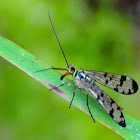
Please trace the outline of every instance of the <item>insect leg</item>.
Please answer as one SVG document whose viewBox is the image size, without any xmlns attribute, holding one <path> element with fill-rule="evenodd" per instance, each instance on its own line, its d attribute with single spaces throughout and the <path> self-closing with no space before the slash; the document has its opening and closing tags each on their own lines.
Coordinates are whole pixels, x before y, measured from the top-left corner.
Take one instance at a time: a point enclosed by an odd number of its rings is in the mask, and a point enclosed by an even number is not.
<svg viewBox="0 0 140 140">
<path fill-rule="evenodd" d="M 89 93 L 81 89 L 79 89 L 79 90 L 87 95 Z"/>
<path fill-rule="evenodd" d="M 71 101 L 69 107 L 70 108 L 74 98 L 75 95 L 76 85 L 73 90 L 73 96 Z"/>
<path fill-rule="evenodd" d="M 87 105 L 90 115 L 92 118 L 95 124 L 95 120 L 92 115 L 88 104 L 88 93 L 87 95 Z"/>
<path fill-rule="evenodd" d="M 81 89 L 79 89 L 79 90 L 87 95 L 87 104 L 88 110 L 90 114 L 90 115 L 92 118 L 95 124 L 95 119 L 93 117 L 88 104 L 88 92 L 84 91 Z"/>
<path fill-rule="evenodd" d="M 40 72 L 48 70 L 68 70 L 65 68 L 53 68 L 51 65 L 51 68 L 39 70 L 35 72 Z"/>
<path fill-rule="evenodd" d="M 51 68 L 39 70 L 35 72 L 40 72 L 48 70 L 64 70 L 69 71 L 66 69 L 70 67 L 68 66 L 73 66 L 73 64 L 68 65 L 66 68 L 55 68 L 51 66 Z"/>
<path fill-rule="evenodd" d="M 56 88 L 58 88 L 62 86 L 66 85 L 74 81 L 75 80 L 71 80 L 67 82 L 58 86 L 59 87 L 55 87 L 49 90 L 52 90 Z"/>
</svg>

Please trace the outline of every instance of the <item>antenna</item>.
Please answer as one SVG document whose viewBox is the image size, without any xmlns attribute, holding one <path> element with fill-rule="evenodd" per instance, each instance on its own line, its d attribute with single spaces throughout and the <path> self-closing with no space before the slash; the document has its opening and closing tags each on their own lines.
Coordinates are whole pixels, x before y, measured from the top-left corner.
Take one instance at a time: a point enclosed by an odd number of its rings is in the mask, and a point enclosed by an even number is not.
<svg viewBox="0 0 140 140">
<path fill-rule="evenodd" d="M 63 50 L 58 38 L 52 23 L 51 18 L 49 12 L 48 13 L 49 19 L 54 33 L 58 43 L 60 47 L 64 57 L 67 65 L 69 69 L 69 66 L 66 58 Z"/>
</svg>

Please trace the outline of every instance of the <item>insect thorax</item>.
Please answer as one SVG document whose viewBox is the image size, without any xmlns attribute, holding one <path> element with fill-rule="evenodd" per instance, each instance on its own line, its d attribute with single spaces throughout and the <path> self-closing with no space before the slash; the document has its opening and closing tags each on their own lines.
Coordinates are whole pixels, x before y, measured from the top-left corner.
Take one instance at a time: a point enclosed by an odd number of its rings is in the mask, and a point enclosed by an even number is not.
<svg viewBox="0 0 140 140">
<path fill-rule="evenodd" d="M 86 88 L 88 84 L 89 88 L 91 86 L 93 82 L 92 78 L 85 74 L 84 71 L 85 70 L 78 70 L 80 71 L 76 71 L 73 77 L 74 77 L 75 81 L 75 85 L 79 88 L 84 88 L 86 85 Z"/>
</svg>

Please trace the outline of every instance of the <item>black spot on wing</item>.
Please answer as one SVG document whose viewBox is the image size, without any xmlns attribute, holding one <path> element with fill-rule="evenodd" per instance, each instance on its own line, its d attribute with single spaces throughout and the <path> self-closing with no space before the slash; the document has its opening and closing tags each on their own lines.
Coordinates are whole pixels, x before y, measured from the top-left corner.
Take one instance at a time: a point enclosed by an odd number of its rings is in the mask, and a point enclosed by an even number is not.
<svg viewBox="0 0 140 140">
<path fill-rule="evenodd" d="M 104 97 L 104 95 L 101 91 L 101 97 Z"/>
<path fill-rule="evenodd" d="M 123 113 L 121 111 L 121 116 L 119 117 L 124 118 Z M 120 108 L 119 109 L 120 111 Z"/>
<path fill-rule="evenodd" d="M 104 77 L 107 77 L 107 73 L 106 74 L 105 72 Z"/>
<path fill-rule="evenodd" d="M 110 81 L 114 78 L 110 77 Z"/>
<path fill-rule="evenodd" d="M 100 99 L 99 95 L 97 95 L 97 101 L 101 100 Z"/>
<path fill-rule="evenodd" d="M 125 119 L 124 121 L 120 121 L 118 124 L 123 127 L 126 127 Z"/>
<path fill-rule="evenodd" d="M 117 87 L 113 89 L 116 90 L 114 91 L 118 92 L 118 88 Z"/>
<path fill-rule="evenodd" d="M 129 88 L 128 94 L 132 94 L 131 90 Z M 125 93 L 124 92 L 124 94 L 125 94 Z"/>
<path fill-rule="evenodd" d="M 116 103 L 112 100 L 110 104 L 111 107 L 112 105 L 112 104 Z"/>
<path fill-rule="evenodd" d="M 121 79 L 124 81 L 126 81 L 126 76 L 121 75 Z"/>
<path fill-rule="evenodd" d="M 138 85 L 133 79 L 132 86 L 132 87 L 134 91 L 133 93 L 136 93 L 138 89 Z"/>
<path fill-rule="evenodd" d="M 113 113 L 114 112 L 113 107 L 110 112 L 109 111 L 109 115 L 112 117 L 110 118 L 114 118 Z"/>
<path fill-rule="evenodd" d="M 105 83 L 108 84 L 108 80 L 106 80 Z"/>
<path fill-rule="evenodd" d="M 124 81 L 126 81 L 126 76 L 123 76 L 122 74 L 120 81 L 120 86 L 122 86 Z"/>
</svg>

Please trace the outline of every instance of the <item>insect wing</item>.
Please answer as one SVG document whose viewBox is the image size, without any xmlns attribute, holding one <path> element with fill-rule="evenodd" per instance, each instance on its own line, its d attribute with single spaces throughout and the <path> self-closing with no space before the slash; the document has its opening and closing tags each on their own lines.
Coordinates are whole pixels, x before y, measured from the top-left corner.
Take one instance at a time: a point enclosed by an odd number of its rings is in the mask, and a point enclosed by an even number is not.
<svg viewBox="0 0 140 140">
<path fill-rule="evenodd" d="M 99 83 L 114 90 L 115 91 L 116 91 L 123 94 L 127 95 L 136 93 L 138 89 L 138 86 L 136 82 L 132 78 L 125 76 L 117 74 L 108 73 L 95 71 L 89 70 L 84 70 L 84 73 L 89 76 L 94 80 Z"/>
<path fill-rule="evenodd" d="M 126 127 L 126 125 L 124 117 L 122 112 L 120 108 L 115 101 L 112 100 L 99 86 L 94 83 L 93 84 L 91 88 L 86 88 L 86 89 L 91 95 L 93 97 L 97 100 L 106 111 L 111 117 L 111 118 L 121 126 L 124 127 Z"/>
</svg>

